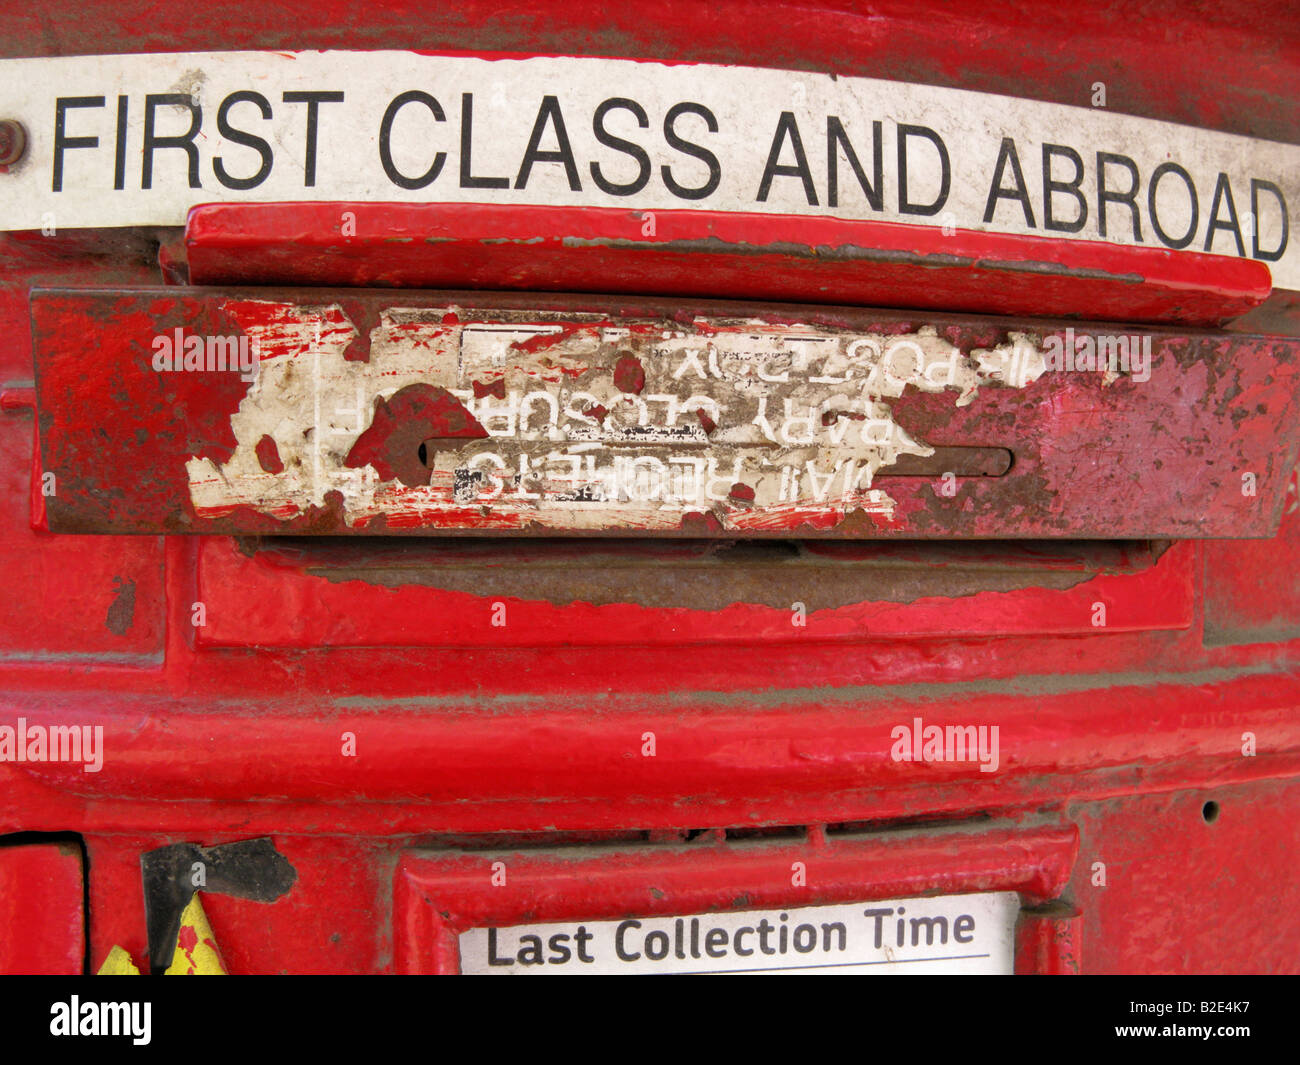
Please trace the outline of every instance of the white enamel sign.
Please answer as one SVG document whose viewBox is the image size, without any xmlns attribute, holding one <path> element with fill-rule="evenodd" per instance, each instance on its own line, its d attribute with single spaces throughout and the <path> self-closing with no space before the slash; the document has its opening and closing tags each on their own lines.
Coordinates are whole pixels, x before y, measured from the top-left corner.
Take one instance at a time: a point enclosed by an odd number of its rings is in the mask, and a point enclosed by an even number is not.
<svg viewBox="0 0 1300 1065">
<path fill-rule="evenodd" d="M 1013 969 L 1014 928 L 1018 912 L 1018 895 L 1006 892 L 810 907 L 666 917 L 646 917 L 473 929 L 460 935 L 461 971 L 467 974 L 769 973 L 954 974 L 1010 974 Z"/>
<path fill-rule="evenodd" d="M 1278 287 L 1300 289 L 1300 258 L 1288 216 L 1300 201 L 1300 148 L 1119 114 L 1099 107 L 1049 104 L 967 91 L 870 79 L 739 67 L 588 58 L 487 59 L 394 52 L 234 52 L 25 59 L 0 61 L 0 116 L 23 122 L 30 139 L 27 155 L 3 177 L 0 230 L 182 224 L 190 206 L 213 201 L 385 201 L 625 207 L 631 239 L 642 239 L 641 213 L 675 208 L 826 216 L 1094 240 L 1249 257 L 1268 263 Z"/>
</svg>

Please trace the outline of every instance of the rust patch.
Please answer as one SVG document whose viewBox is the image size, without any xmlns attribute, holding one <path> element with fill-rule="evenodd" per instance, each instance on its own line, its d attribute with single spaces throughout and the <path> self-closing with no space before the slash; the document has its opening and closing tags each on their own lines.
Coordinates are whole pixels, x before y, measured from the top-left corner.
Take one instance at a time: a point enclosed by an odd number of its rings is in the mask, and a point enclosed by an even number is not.
<svg viewBox="0 0 1300 1065">
<path fill-rule="evenodd" d="M 344 313 L 356 329 L 356 334 L 344 349 L 343 356 L 344 361 L 353 361 L 366 363 L 370 361 L 372 336 L 379 329 L 382 311 L 367 301 L 346 299 L 339 301 Z"/>
<path fill-rule="evenodd" d="M 270 474 L 277 474 L 283 472 L 284 466 L 280 458 L 277 446 L 273 438 L 269 435 L 263 435 L 259 440 L 256 446 L 256 455 L 263 470 Z"/>
<path fill-rule="evenodd" d="M 133 625 L 135 606 L 136 586 L 133 580 L 114 577 L 115 597 L 107 612 L 106 627 L 114 635 L 125 636 Z"/>
<path fill-rule="evenodd" d="M 506 383 L 504 377 L 485 383 L 477 381 L 471 381 L 474 398 L 481 399 L 489 396 L 500 399 L 506 399 Z"/>
<path fill-rule="evenodd" d="M 821 423 L 825 428 L 834 425 L 841 418 L 847 418 L 851 420 L 862 421 L 866 419 L 865 413 L 840 410 L 828 410 L 821 415 Z"/>
<path fill-rule="evenodd" d="M 740 603 L 786 610 L 793 601 L 805 602 L 813 611 L 870 602 L 908 603 L 930 598 L 958 599 L 989 592 L 1009 592 L 1027 588 L 1064 591 L 1101 575 L 1139 572 L 1155 564 L 1169 545 L 1162 542 L 1124 543 L 1057 543 L 885 545 L 878 542 L 856 543 L 732 540 L 609 543 L 588 541 L 550 542 L 525 546 L 472 539 L 433 547 L 415 542 L 328 545 L 281 539 L 261 551 L 270 559 L 335 583 L 355 580 L 392 588 L 415 585 L 488 597 L 506 595 L 563 606 L 579 602 L 593 605 L 632 604 L 653 608 L 719 611 Z M 698 529 L 709 515 L 693 515 Z"/>
<path fill-rule="evenodd" d="M 373 467 L 384 481 L 396 480 L 410 487 L 430 484 L 431 471 L 422 455 L 442 440 L 484 439 L 489 433 L 446 388 L 422 384 L 413 384 L 401 389 L 388 399 L 376 397 L 371 424 L 358 438 L 344 462 L 348 468 Z"/>
<path fill-rule="evenodd" d="M 629 394 L 638 394 L 645 388 L 645 371 L 639 359 L 629 351 L 621 354 L 614 368 L 613 377 L 614 386 L 621 392 Z"/>
</svg>

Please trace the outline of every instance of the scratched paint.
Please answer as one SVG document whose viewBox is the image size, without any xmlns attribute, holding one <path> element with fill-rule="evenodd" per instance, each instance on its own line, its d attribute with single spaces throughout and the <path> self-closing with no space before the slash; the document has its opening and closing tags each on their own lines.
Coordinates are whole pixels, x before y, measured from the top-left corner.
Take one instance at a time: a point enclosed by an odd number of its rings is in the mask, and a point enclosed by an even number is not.
<svg viewBox="0 0 1300 1065">
<path fill-rule="evenodd" d="M 218 518 L 244 506 L 283 520 L 340 501 L 344 523 L 358 529 L 380 518 L 389 526 L 653 530 L 679 527 L 692 514 L 736 531 L 778 526 L 808 511 L 841 518 L 855 511 L 890 516 L 895 503 L 873 478 L 903 455 L 930 456 L 934 450 L 894 421 L 891 403 L 909 389 L 948 394 L 963 407 L 986 385 L 1023 388 L 1046 371 L 1038 337 L 1012 331 L 1000 345 L 963 352 L 930 327 L 894 334 L 852 332 L 799 324 L 776 326 L 753 319 L 620 319 L 617 326 L 601 316 L 392 307 L 365 338 L 366 358 L 356 358 L 360 331 L 339 305 L 309 306 L 254 300 L 228 300 L 221 308 L 249 337 L 260 357 L 259 372 L 230 422 L 238 445 L 226 463 L 193 456 L 186 461 L 191 500 L 200 518 Z M 264 461 L 272 443 L 278 462 Z"/>
</svg>

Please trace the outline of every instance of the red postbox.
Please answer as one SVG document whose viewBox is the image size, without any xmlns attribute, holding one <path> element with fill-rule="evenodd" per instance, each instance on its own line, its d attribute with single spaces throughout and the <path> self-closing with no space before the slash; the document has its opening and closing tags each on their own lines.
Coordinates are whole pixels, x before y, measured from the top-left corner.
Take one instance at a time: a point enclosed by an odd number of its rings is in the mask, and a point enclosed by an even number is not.
<svg viewBox="0 0 1300 1065">
<path fill-rule="evenodd" d="M 78 21 L 75 46 L 5 14 L 0 146 L 5 510 L 0 526 L 0 915 L 0 970 L 97 972 L 116 946 L 140 969 L 190 968 L 205 938 L 230 972 L 1295 971 L 1300 754 L 1299 414 L 1296 39 L 1281 4 L 1217 22 L 1172 4 L 1141 9 L 1163 32 L 1137 35 L 1127 5 L 1061 3 L 1024 23 L 975 5 L 669 5 L 657 14 L 531 3 L 438 10 L 327 5 L 310 26 L 234 3 L 193 24 L 186 11 L 56 4 L 49 17 Z M 1254 919 L 1259 896 L 1277 900 L 1277 921 Z"/>
</svg>

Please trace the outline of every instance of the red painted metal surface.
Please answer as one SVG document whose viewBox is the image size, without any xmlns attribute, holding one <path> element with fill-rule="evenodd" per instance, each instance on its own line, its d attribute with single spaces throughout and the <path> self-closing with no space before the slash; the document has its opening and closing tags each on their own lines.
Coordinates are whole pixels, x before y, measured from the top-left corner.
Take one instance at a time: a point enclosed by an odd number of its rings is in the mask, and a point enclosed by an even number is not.
<svg viewBox="0 0 1300 1065">
<path fill-rule="evenodd" d="M 1156 680 L 1106 687 L 1104 700 L 1083 679 L 1038 680 L 1034 697 L 1016 696 L 1017 682 L 948 685 L 941 703 L 904 685 L 850 688 L 831 693 L 738 691 L 628 698 L 588 693 L 567 697 L 499 693 L 483 701 L 462 697 L 334 695 L 328 716 L 315 709 L 322 697 L 213 699 L 197 710 L 175 695 L 80 696 L 72 713 L 56 698 L 34 696 L 24 713 L 29 724 L 97 722 L 104 727 L 105 768 L 92 774 L 75 764 L 47 762 L 15 766 L 14 802 L 43 791 L 92 804 L 86 821 L 115 827 L 119 802 L 192 798 L 195 780 L 203 780 L 202 800 L 159 815 L 163 824 L 205 826 L 222 803 L 251 802 L 248 823 L 264 831 L 320 823 L 322 803 L 367 802 L 353 820 L 418 833 L 432 815 L 450 831 L 487 831 L 501 821 L 520 831 L 602 829 L 680 827 L 684 817 L 709 827 L 898 818 L 1050 804 L 1061 794 L 1113 798 L 1133 788 L 1162 790 L 1289 776 L 1300 768 L 1300 726 L 1294 720 L 1295 681 L 1286 674 L 1256 671 L 1241 677 L 1206 675 L 1193 687 Z M 893 760 L 894 730 L 920 720 L 926 725 L 997 725 L 1001 752 L 993 773 L 973 760 L 918 764 Z M 1258 754 L 1243 758 L 1241 735 L 1256 734 Z M 689 796 L 689 816 L 675 808 L 678 796 Z M 653 733 L 655 756 L 638 753 Z M 342 674 L 346 658 L 328 665 Z M 1062 745 L 1061 735 L 1087 738 Z M 344 752 L 355 736 L 356 757 Z"/>
<path fill-rule="evenodd" d="M 476 647 L 493 628 L 491 603 L 506 603 L 507 623 L 491 635 L 497 647 L 662 646 L 764 643 L 855 642 L 865 634 L 880 638 L 1087 635 L 1095 633 L 1094 603 L 1106 603 L 1110 632 L 1187 629 L 1194 620 L 1194 554 L 1182 544 L 1154 561 L 1144 549 L 1097 559 L 1080 545 L 1020 551 L 982 545 L 929 557 L 922 551 L 805 542 L 799 550 L 757 555 L 761 565 L 736 564 L 732 550 L 694 541 L 674 546 L 642 542 L 620 546 L 588 541 L 526 545 L 478 542 L 459 550 L 455 546 L 361 551 L 302 541 L 248 553 L 225 541 L 204 539 L 198 551 L 196 596 L 210 607 L 205 625 L 193 634 L 198 647 Z M 954 617 L 948 595 L 960 584 L 969 589 L 960 617 Z M 285 579 L 295 573 L 308 579 L 295 581 L 294 610 L 284 611 Z M 658 586 L 667 572 L 690 587 L 669 593 Z M 805 606 L 804 625 L 792 626 L 791 602 Z"/>
<path fill-rule="evenodd" d="M 838 570 L 811 585 L 806 630 L 777 625 L 777 608 L 752 595 L 718 606 L 655 553 L 607 579 L 610 602 L 553 601 L 540 577 L 510 583 L 536 560 L 487 556 L 477 571 L 440 560 L 367 556 L 357 544 L 314 548 L 213 538 L 52 534 L 31 526 L 43 498 L 33 480 L 33 360 L 26 303 L 30 287 L 127 287 L 159 284 L 155 234 L 0 237 L 0 376 L 14 397 L 0 416 L 0 586 L 0 724 L 106 726 L 106 760 L 99 774 L 58 763 L 0 763 L 0 831 L 80 832 L 88 848 L 91 965 L 119 943 L 139 959 L 146 953 L 140 853 L 179 840 L 214 843 L 269 834 L 300 878 L 275 904 L 205 894 L 212 929 L 233 972 L 389 972 L 430 963 L 408 904 L 427 887 L 460 892 L 466 914 L 499 905 L 451 875 L 506 852 L 539 874 L 510 905 L 595 913 L 611 904 L 584 881 L 557 903 L 543 885 L 555 847 L 617 844 L 652 868 L 677 867 L 677 906 L 716 902 L 747 832 L 814 827 L 760 846 L 815 861 L 854 831 L 855 869 L 887 867 L 905 823 L 920 848 L 877 890 L 950 890 L 975 868 L 988 884 L 1026 885 L 1035 859 L 1014 840 L 1077 837 L 1078 857 L 1051 864 L 1050 891 L 1031 884 L 1019 942 L 1021 968 L 1162 972 L 1296 972 L 1300 940 L 1300 780 L 1300 515 L 1277 487 L 1277 534 L 1268 540 L 1174 544 L 1151 564 L 1028 565 L 989 548 L 990 567 L 926 553 L 908 582 L 869 586 L 846 606 Z M 0 50 L 9 55 L 251 47 L 424 47 L 475 52 L 554 52 L 745 63 L 923 81 L 1076 104 L 1102 79 L 1115 110 L 1296 143 L 1300 28 L 1283 2 L 1227 13 L 1210 4 L 1061 3 L 1032 9 L 971 4 L 665 4 L 654 17 L 602 3 L 465 3 L 453 9 L 383 0 L 363 13 L 330 0 L 314 15 L 238 0 L 195 20 L 188 6 L 125 2 L 87 7 L 58 2 L 0 12 Z M 891 761 L 891 729 L 920 716 L 927 721 L 1001 725 L 1002 770 Z M 738 588 L 771 584 L 772 559 L 730 561 Z M 101 403 L 87 429 L 124 432 L 119 411 Z M 35 968 L 39 954 L 26 938 L 0 970 Z M 1287 311 L 1263 315 L 1264 329 L 1296 332 Z M 58 964 L 81 967 L 68 934 Z M 1107 604 L 1106 626 L 1091 625 L 1091 602 Z M 496 601 L 507 602 L 507 625 L 491 626 Z M 648 730 L 659 739 L 654 759 L 640 754 Z M 482 576 L 506 568 L 506 588 Z"/>
<path fill-rule="evenodd" d="M 704 297 L 746 296 L 753 299 L 1149 322 L 1216 323 L 1244 314 L 1269 296 L 1269 268 L 1261 262 L 1213 255 L 886 223 L 680 210 L 654 212 L 654 237 L 646 236 L 644 213 L 610 208 L 551 208 L 424 204 L 303 203 L 208 205 L 191 210 L 184 243 L 192 285 L 335 285 L 593 291 Z M 345 218 L 356 235 L 342 236 Z"/>
<path fill-rule="evenodd" d="M 1022 915 L 1017 965 L 1020 972 L 1049 971 L 1077 956 L 1083 973 L 1295 972 L 1284 916 L 1300 904 L 1293 875 L 1300 787 L 1293 783 L 1263 783 L 1068 805 L 1062 815 L 1079 826 L 1078 851 L 1063 889 L 1052 880 L 1051 893 L 1074 899 L 1083 916 L 1076 920 L 1037 904 Z M 406 926 L 392 924 L 391 913 L 410 913 L 402 904 L 420 895 L 409 882 L 395 890 L 396 869 L 425 870 L 430 881 L 438 868 L 455 893 L 439 893 L 489 912 L 494 903 L 490 885 L 475 893 L 466 878 L 454 882 L 445 870 L 464 869 L 474 878 L 490 879 L 491 862 L 503 854 L 513 859 L 510 870 L 539 874 L 515 895 L 514 903 L 582 912 L 583 888 L 577 886 L 558 899 L 541 884 L 557 867 L 547 848 L 525 838 L 417 837 L 417 851 L 379 831 L 355 829 L 358 839 L 328 833 L 279 835 L 274 842 L 304 878 L 295 890 L 271 906 L 221 895 L 204 895 L 204 904 L 224 956 L 235 973 L 394 971 L 402 955 L 395 942 L 416 943 L 428 923 L 414 916 Z M 163 837 L 94 835 L 91 840 L 92 949 L 96 962 L 116 942 L 139 959 L 145 952 L 138 855 Z M 953 835 L 977 840 L 966 856 L 982 855 L 983 884 L 1011 883 L 1033 864 L 1032 852 L 990 862 L 997 849 L 978 837 L 1043 838 L 1043 828 L 977 823 L 938 830 L 928 860 L 899 861 L 889 873 L 890 881 L 912 892 L 914 884 L 949 890 L 976 865 L 973 861 L 935 861 Z M 656 844 L 616 838 L 621 853 L 641 854 L 644 868 L 689 868 L 707 864 L 683 850 L 717 856 L 718 879 L 735 874 L 725 857 L 734 845 L 705 834 L 685 845 L 671 836 L 656 856 Z M 893 833 L 883 833 L 873 849 L 870 837 L 857 839 L 868 869 L 898 853 Z M 1276 921 L 1260 922 L 1257 901 L 1266 898 L 1279 916 Z M 1206 823 L 1201 810 L 1214 799 L 1222 809 L 1214 823 Z M 1095 862 L 1106 862 L 1106 886 L 1093 886 Z M 568 840 L 581 848 L 601 841 L 591 832 Z M 777 841 L 781 858 L 797 848 L 792 840 Z M 214 828 L 206 839 L 236 838 L 238 834 Z M 680 891 L 707 890 L 685 875 Z M 817 851 L 807 847 L 801 854 L 816 869 Z M 584 909 L 591 914 L 605 908 L 592 901 Z"/>
<path fill-rule="evenodd" d="M 75 843 L 29 843 L 0 847 L 0 972 L 42 975 L 75 974 L 82 972 L 86 942 L 82 853 Z"/>
<path fill-rule="evenodd" d="M 1016 959 L 1016 973 L 1034 973 L 1046 975 L 1079 975 L 1082 970 L 1081 916 L 1077 908 L 1057 904 L 1037 910 L 1023 911 L 1017 932 Z"/>
</svg>

